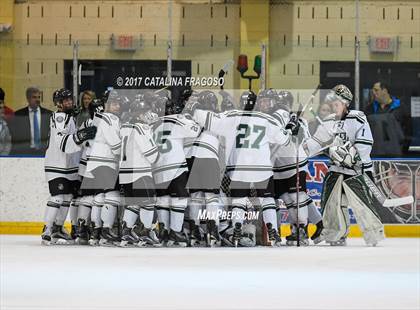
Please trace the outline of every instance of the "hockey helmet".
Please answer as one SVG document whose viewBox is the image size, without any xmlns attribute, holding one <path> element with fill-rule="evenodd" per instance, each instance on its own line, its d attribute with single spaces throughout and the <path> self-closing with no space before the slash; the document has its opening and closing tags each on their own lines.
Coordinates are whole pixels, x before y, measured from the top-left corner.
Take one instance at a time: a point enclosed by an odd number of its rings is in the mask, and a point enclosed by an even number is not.
<svg viewBox="0 0 420 310">
<path fill-rule="evenodd" d="M 261 90 L 258 95 L 257 98 L 257 110 L 266 113 L 271 113 L 273 110 L 276 104 L 277 94 L 275 90 L 271 89 L 267 89 L 265 90 Z"/>
<path fill-rule="evenodd" d="M 294 102 L 294 98 L 291 92 L 289 91 L 283 90 L 278 92 L 277 102 L 278 108 L 286 108 L 289 110 L 291 110 Z"/>
<path fill-rule="evenodd" d="M 253 92 L 249 90 L 242 93 L 239 101 L 239 105 L 242 110 L 247 111 L 251 111 L 254 109 L 256 102 L 257 97 L 254 92 Z"/>
<path fill-rule="evenodd" d="M 349 88 L 342 84 L 338 84 L 340 85 L 336 85 L 327 95 L 326 94 L 325 101 L 330 103 L 338 100 L 344 104 L 348 107 L 353 99 L 353 95 L 349 89 Z"/>
<path fill-rule="evenodd" d="M 218 103 L 218 100 L 216 96 L 212 91 L 206 90 L 201 92 L 200 93 L 197 100 L 200 105 L 200 108 L 211 111 L 216 111 Z"/>
<path fill-rule="evenodd" d="M 99 113 L 104 111 L 104 104 L 102 100 L 100 99 L 93 99 L 91 103 L 90 103 L 88 107 L 89 111 L 89 113 L 92 120 L 93 118 L 95 113 Z"/>
</svg>

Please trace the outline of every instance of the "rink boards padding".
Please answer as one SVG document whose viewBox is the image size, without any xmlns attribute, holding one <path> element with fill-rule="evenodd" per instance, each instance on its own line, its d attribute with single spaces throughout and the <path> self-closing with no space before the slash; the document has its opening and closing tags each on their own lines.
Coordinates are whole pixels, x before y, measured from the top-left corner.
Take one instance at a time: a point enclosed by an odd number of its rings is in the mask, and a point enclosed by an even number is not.
<svg viewBox="0 0 420 310">
<path fill-rule="evenodd" d="M 41 230 L 43 214 L 46 202 L 49 196 L 48 189 L 43 170 L 44 158 L 28 158 L 2 157 L 0 161 L 1 176 L 0 181 L 0 234 L 39 234 Z M 379 174 L 384 178 L 376 180 L 382 191 L 391 191 L 391 198 L 411 194 L 411 188 L 417 188 L 417 198 L 413 205 L 395 208 L 388 212 L 382 220 L 385 224 L 385 232 L 388 237 L 420 237 L 420 184 L 412 185 L 414 181 L 420 182 L 420 159 L 380 159 L 375 161 L 375 173 Z M 323 180 L 328 170 L 328 160 L 321 158 L 309 160 L 307 183 L 308 193 L 317 204 L 322 191 Z M 282 235 L 286 235 L 290 232 L 287 223 L 287 211 L 283 210 L 284 214 L 283 219 L 285 220 L 282 226 Z M 357 225 L 352 225 L 350 236 L 359 237 L 361 233 Z M 351 212 L 352 223 L 355 224 L 355 220 Z"/>
</svg>

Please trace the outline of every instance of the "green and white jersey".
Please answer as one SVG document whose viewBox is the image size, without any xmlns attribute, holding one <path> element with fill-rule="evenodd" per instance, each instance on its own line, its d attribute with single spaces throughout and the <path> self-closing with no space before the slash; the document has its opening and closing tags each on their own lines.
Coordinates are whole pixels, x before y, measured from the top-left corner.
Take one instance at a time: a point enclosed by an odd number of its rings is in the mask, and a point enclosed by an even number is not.
<svg viewBox="0 0 420 310">
<path fill-rule="evenodd" d="M 371 150 L 374 142 L 369 124 L 365 115 L 363 112 L 355 110 L 350 110 L 347 114 L 340 119 L 336 118 L 335 114 L 332 114 L 323 120 L 324 126 L 319 126 L 312 138 L 307 141 L 307 147 L 311 154 L 316 153 L 317 150 L 322 148 L 324 139 L 320 138 L 328 135 L 339 136 L 344 141 L 350 141 L 350 144 L 356 148 L 361 160 L 360 163 L 360 167 L 365 171 L 373 171 L 373 164 L 370 157 Z M 356 171 L 331 163 L 330 171 L 352 175 L 356 175 Z"/>
<path fill-rule="evenodd" d="M 155 183 L 160 184 L 174 179 L 188 170 L 184 150 L 184 139 L 191 138 L 195 138 L 199 136 L 201 132 L 200 126 L 193 120 L 188 118 L 180 114 L 161 117 L 161 121 L 154 130 L 154 138 L 160 154 L 159 159 L 153 164 L 153 172 Z"/>
<path fill-rule="evenodd" d="M 268 179 L 273 175 L 270 154 L 270 144 L 274 144 L 287 145 L 290 141 L 289 133 L 283 128 L 279 122 L 269 115 L 259 112 L 233 110 L 218 114 L 207 111 L 200 110 L 196 110 L 194 114 L 194 119 L 207 130 L 219 136 L 224 136 L 226 143 L 226 169 L 229 176 L 233 181 L 252 182 L 259 182 Z"/>
</svg>

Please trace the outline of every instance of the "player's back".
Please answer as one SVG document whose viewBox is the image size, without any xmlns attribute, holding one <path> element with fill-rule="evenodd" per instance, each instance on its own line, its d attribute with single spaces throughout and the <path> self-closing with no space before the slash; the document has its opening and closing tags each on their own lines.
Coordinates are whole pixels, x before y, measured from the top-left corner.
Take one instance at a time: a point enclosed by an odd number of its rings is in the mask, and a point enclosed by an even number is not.
<svg viewBox="0 0 420 310">
<path fill-rule="evenodd" d="M 158 156 L 158 150 L 153 138 L 151 129 L 148 125 L 137 123 L 124 123 L 121 127 L 120 134 L 122 142 L 121 145 L 120 170 L 119 168 L 120 182 L 123 184 L 133 182 L 141 177 L 147 176 L 152 177 L 152 164 Z"/>
<path fill-rule="evenodd" d="M 191 119 L 187 118 L 183 115 L 178 114 L 161 117 L 161 121 L 154 129 L 154 138 L 159 150 L 160 157 L 153 166 L 153 171 L 156 184 L 157 183 L 163 183 L 174 179 L 187 170 L 187 165 L 184 150 L 184 139 L 189 138 L 194 138 L 199 135 L 201 130 L 197 123 Z"/>
<path fill-rule="evenodd" d="M 97 132 L 95 138 L 90 145 L 89 149 L 87 151 L 87 171 L 91 171 L 99 166 L 108 166 L 113 169 L 118 169 L 118 157 L 121 144 L 121 140 L 119 135 L 120 125 L 118 117 L 110 113 L 95 113 L 92 124 L 97 127 Z"/>
</svg>

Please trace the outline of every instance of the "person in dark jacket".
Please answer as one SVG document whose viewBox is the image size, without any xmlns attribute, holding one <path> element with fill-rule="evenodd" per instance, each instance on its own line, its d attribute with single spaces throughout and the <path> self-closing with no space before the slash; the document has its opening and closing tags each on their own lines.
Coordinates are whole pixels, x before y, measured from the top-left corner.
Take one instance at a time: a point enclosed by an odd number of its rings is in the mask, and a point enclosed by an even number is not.
<svg viewBox="0 0 420 310">
<path fill-rule="evenodd" d="M 372 129 L 373 137 L 375 142 L 372 152 L 373 156 L 400 156 L 408 151 L 410 145 L 412 134 L 411 117 L 409 111 L 409 107 L 405 106 L 399 99 L 391 95 L 389 86 L 382 81 L 378 81 L 373 86 L 372 90 L 374 98 L 373 102 L 366 107 L 365 112 Z"/>
<path fill-rule="evenodd" d="M 44 155 L 47 146 L 49 131 L 49 122 L 51 114 L 51 111 L 40 106 L 41 98 L 41 94 L 40 90 L 34 87 L 30 87 L 26 90 L 27 106 L 21 109 L 16 111 L 10 127 L 12 139 L 12 155 Z"/>
</svg>

